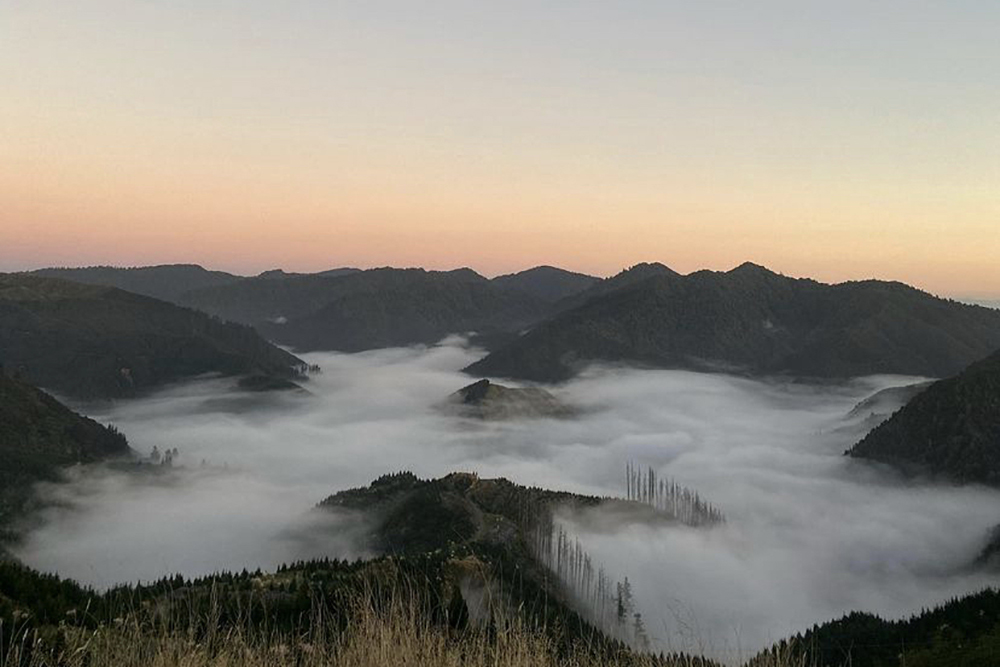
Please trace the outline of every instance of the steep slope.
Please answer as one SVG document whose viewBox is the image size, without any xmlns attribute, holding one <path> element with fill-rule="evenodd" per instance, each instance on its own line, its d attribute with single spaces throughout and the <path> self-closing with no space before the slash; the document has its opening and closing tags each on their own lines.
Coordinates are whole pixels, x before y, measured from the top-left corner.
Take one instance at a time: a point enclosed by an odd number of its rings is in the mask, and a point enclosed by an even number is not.
<svg viewBox="0 0 1000 667">
<path fill-rule="evenodd" d="M 563 312 L 577 307 L 596 297 L 602 296 L 631 287 L 653 277 L 681 277 L 679 273 L 660 263 L 648 263 L 644 262 L 632 266 L 619 272 L 618 274 L 596 282 L 586 289 L 562 299 L 553 305 L 553 314 Z"/>
<path fill-rule="evenodd" d="M 933 381 L 926 381 L 883 389 L 875 393 L 856 404 L 848 414 L 848 419 L 869 418 L 878 418 L 880 422 L 905 405 L 917 395 L 932 385 Z"/>
<path fill-rule="evenodd" d="M 0 274 L 0 361 L 36 385 L 64 394 L 86 399 L 129 396 L 172 381 L 207 373 L 218 373 L 226 375 L 261 374 L 285 378 L 297 377 L 304 362 L 266 342 L 249 327 L 221 322 L 202 313 L 120 290 L 22 274 Z"/>
<path fill-rule="evenodd" d="M 422 480 L 409 473 L 385 475 L 366 487 L 339 492 L 321 503 L 319 512 L 337 512 L 345 522 L 364 514 L 359 524 L 372 527 L 368 547 L 377 554 L 366 560 L 326 560 L 286 565 L 271 573 L 224 573 L 188 581 L 178 575 L 152 584 L 116 588 L 100 594 L 84 590 L 70 582 L 0 561 L 0 624 L 21 616 L 28 627 L 59 623 L 71 616 L 85 627 L 124 625 L 114 617 L 129 616 L 137 627 L 150 627 L 145 618 L 128 615 L 148 610 L 155 616 L 169 610 L 172 626 L 202 632 L 209 613 L 214 624 L 209 631 L 226 635 L 230 629 L 288 633 L 297 647 L 306 636 L 311 644 L 357 623 L 349 622 L 358 610 L 366 614 L 401 592 L 415 608 L 429 614 L 434 625 L 464 630 L 524 626 L 539 629 L 562 656 L 579 647 L 615 660 L 614 664 L 675 665 L 675 659 L 634 654 L 621 641 L 637 646 L 646 640 L 627 580 L 620 587 L 552 519 L 552 507 L 585 509 L 607 504 L 619 509 L 627 519 L 672 523 L 672 518 L 644 504 L 524 487 L 502 479 L 489 480 L 458 472 L 436 480 Z M 713 665 L 712 661 L 677 658 L 676 665 Z M 313 633 L 317 619 L 323 623 L 322 633 Z M 70 610 L 86 608 L 77 618 Z"/>
<path fill-rule="evenodd" d="M 776 651 L 787 657 L 779 664 L 866 667 L 985 667 L 998 664 L 1000 653 L 1000 591 L 989 589 L 956 599 L 906 619 L 886 620 L 869 613 L 854 612 L 840 619 L 817 626 L 805 633 L 780 644 Z M 747 667 L 773 667 L 773 650 L 750 661 Z"/>
<path fill-rule="evenodd" d="M 750 263 L 726 273 L 703 271 L 684 276 L 663 272 L 589 298 L 585 302 L 550 319 L 467 369 L 470 374 L 547 381 L 566 380 L 591 361 L 616 362 L 670 368 L 725 369 L 761 374 L 790 374 L 808 377 L 838 378 L 878 373 L 946 377 L 1000 346 L 1000 315 L 998 311 L 946 301 L 901 284 L 871 281 L 827 285 L 806 279 L 787 278 Z"/>
<path fill-rule="evenodd" d="M 85 463 L 128 454 L 129 450 L 125 437 L 116 431 L 71 411 L 49 395 L 0 371 L 0 528 L 19 514 L 25 504 L 30 486 L 37 481 L 58 479 L 58 468 L 78 463 Z"/>
<path fill-rule="evenodd" d="M 32 271 L 33 275 L 62 279 L 85 284 L 107 286 L 176 303 L 181 294 L 192 290 L 229 284 L 242 280 L 242 277 L 220 271 L 209 271 L 198 265 L 184 264 L 132 267 L 132 268 L 104 266 L 73 268 L 49 268 Z"/>
<path fill-rule="evenodd" d="M 1000 485 L 1000 351 L 953 377 L 934 384 L 915 397 L 901 410 L 870 433 L 849 451 L 850 456 L 865 458 L 947 477 L 960 481 Z"/>
<path fill-rule="evenodd" d="M 191 291 L 182 297 L 182 303 L 225 319 L 251 325 L 310 316 L 337 299 L 356 294 L 375 294 L 381 291 L 400 289 L 408 285 L 438 282 L 457 284 L 468 282 L 486 282 L 485 278 L 467 269 L 447 272 L 428 272 L 421 269 L 403 269 L 382 268 L 365 271 L 342 273 L 274 276 L 266 274 L 230 285 Z"/>
<path fill-rule="evenodd" d="M 642 523 L 666 528 L 689 522 L 666 509 L 649 503 L 612 498 L 602 498 L 517 485 L 505 479 L 482 479 L 471 473 L 453 473 L 437 480 L 422 480 L 408 472 L 383 476 L 368 486 L 340 492 L 324 500 L 319 508 L 337 512 L 361 512 L 371 530 L 367 547 L 377 553 L 407 556 L 429 553 L 449 553 L 474 557 L 507 574 L 499 581 L 518 581 L 568 606 L 596 628 L 634 646 L 643 646 L 647 639 L 629 593 L 621 594 L 630 584 L 608 580 L 600 563 L 594 562 L 577 539 L 566 530 L 560 518 L 571 514 L 576 521 L 585 522 L 601 517 L 619 526 Z M 713 523 L 689 523 L 708 530 Z M 657 483 L 650 477 L 650 493 Z"/>
<path fill-rule="evenodd" d="M 482 335 L 493 335 L 516 331 L 540 319 L 546 312 L 544 304 L 527 295 L 498 289 L 486 281 L 457 279 L 447 274 L 421 273 L 409 275 L 404 280 L 378 281 L 374 285 L 362 280 L 348 286 L 352 289 L 309 315 L 290 318 L 284 323 L 265 322 L 256 325 L 266 336 L 300 351 L 325 350 L 355 351 L 415 344 L 433 344 L 450 334 L 472 332 Z"/>
<path fill-rule="evenodd" d="M 554 302 L 578 294 L 602 281 L 598 278 L 583 274 L 568 271 L 550 266 L 540 266 L 520 272 L 499 276 L 491 280 L 494 284 L 506 289 L 522 291 L 545 301 Z"/>
<path fill-rule="evenodd" d="M 526 293 L 501 288 L 467 268 L 446 272 L 385 268 L 332 276 L 295 276 L 284 279 L 250 279 L 234 285 L 189 293 L 183 298 L 187 304 L 225 318 L 253 325 L 271 339 L 299 350 L 328 350 L 357 351 L 385 347 L 436 342 L 448 334 L 475 331 L 486 334 L 518 330 L 542 318 L 548 311 L 547 303 Z"/>
<path fill-rule="evenodd" d="M 846 432 L 854 432 L 858 438 L 869 432 L 904 406 L 917 395 L 929 387 L 934 381 L 927 381 L 907 385 L 891 387 L 879 391 L 856 404 L 854 408 L 844 417 L 844 425 L 839 430 Z"/>
<path fill-rule="evenodd" d="M 367 486 L 342 491 L 328 497 L 319 504 L 320 509 L 364 511 L 372 521 L 368 547 L 379 553 L 416 553 L 478 543 L 513 546 L 542 559 L 548 557 L 556 527 L 552 524 L 557 514 L 572 514 L 576 520 L 585 523 L 588 510 L 600 509 L 602 514 L 616 516 L 619 524 L 685 525 L 708 528 L 724 521 L 720 512 L 682 487 L 675 488 L 686 497 L 674 507 L 652 500 L 658 482 L 644 473 L 635 479 L 637 488 L 644 485 L 643 500 L 629 500 L 613 497 L 599 497 L 518 485 L 504 478 L 484 479 L 473 473 L 453 473 L 438 479 L 423 480 L 408 472 L 384 475 Z"/>
</svg>

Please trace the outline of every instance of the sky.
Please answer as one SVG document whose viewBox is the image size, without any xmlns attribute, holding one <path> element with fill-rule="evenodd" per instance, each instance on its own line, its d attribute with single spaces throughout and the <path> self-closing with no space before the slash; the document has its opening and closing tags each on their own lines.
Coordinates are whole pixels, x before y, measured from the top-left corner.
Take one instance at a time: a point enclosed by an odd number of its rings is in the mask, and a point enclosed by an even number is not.
<svg viewBox="0 0 1000 667">
<path fill-rule="evenodd" d="M 748 259 L 787 274 L 829 281 L 874 277 L 902 280 L 941 295 L 1000 299 L 1000 52 L 995 37 L 1000 5 L 988 2 L 687 2 L 635 0 L 616 2 L 291 2 L 63 2 L 8 0 L 0 8 L 0 270 L 66 265 L 192 262 L 247 274 L 274 267 L 305 272 L 339 266 L 470 266 L 489 276 L 544 263 L 604 276 L 641 261 L 660 261 L 678 270 L 728 269 Z"/>
</svg>

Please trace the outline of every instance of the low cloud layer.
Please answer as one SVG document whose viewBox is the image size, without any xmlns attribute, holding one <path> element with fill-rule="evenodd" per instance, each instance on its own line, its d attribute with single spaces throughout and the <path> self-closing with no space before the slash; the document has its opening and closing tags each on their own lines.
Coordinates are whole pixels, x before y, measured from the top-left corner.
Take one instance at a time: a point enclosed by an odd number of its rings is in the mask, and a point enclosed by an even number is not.
<svg viewBox="0 0 1000 667">
<path fill-rule="evenodd" d="M 843 417 L 855 403 L 881 388 L 911 381 L 905 378 L 867 378 L 844 385 L 814 386 L 757 382 L 725 376 L 683 372 L 598 369 L 556 391 L 562 399 L 583 409 L 577 419 L 482 423 L 445 416 L 434 405 L 471 380 L 457 371 L 478 357 L 478 352 L 455 343 L 425 350 L 388 350 L 352 355 L 318 354 L 305 357 L 325 369 L 308 384 L 312 397 L 239 397 L 226 381 L 210 380 L 179 386 L 147 399 L 123 403 L 95 417 L 118 424 L 139 452 L 178 448 L 181 468 L 161 476 L 128 476 L 108 471 L 79 471 L 71 484 L 45 487 L 44 492 L 65 504 L 46 511 L 46 523 L 32 533 L 18 555 L 29 564 L 99 586 L 154 578 L 179 571 L 192 576 L 222 569 L 267 568 L 302 557 L 364 555 L 357 521 L 308 512 L 315 503 L 336 490 L 366 484 L 382 473 L 406 469 L 426 478 L 466 469 L 527 484 L 596 494 L 623 494 L 625 461 L 633 460 L 698 491 L 727 514 L 726 525 L 708 530 L 634 525 L 600 533 L 580 525 L 573 528 L 592 555 L 617 576 L 631 579 L 650 635 L 664 648 L 705 651 L 728 660 L 856 608 L 898 617 L 996 581 L 961 570 L 976 554 L 988 529 L 1000 521 L 1000 493 L 977 487 L 960 488 L 902 481 L 890 471 L 841 456 L 856 435 L 843 430 Z"/>
</svg>

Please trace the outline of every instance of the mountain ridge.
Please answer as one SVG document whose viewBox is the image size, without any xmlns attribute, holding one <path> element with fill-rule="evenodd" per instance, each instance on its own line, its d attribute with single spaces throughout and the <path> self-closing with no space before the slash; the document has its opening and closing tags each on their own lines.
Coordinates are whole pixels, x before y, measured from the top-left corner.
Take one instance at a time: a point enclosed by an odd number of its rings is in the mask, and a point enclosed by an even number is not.
<svg viewBox="0 0 1000 667">
<path fill-rule="evenodd" d="M 918 394 L 900 410 L 846 452 L 851 456 L 890 464 L 905 470 L 948 478 L 961 483 L 969 482 L 1000 486 L 1000 350 L 950 378 L 936 382 Z"/>
<path fill-rule="evenodd" d="M 29 272 L 32 275 L 62 279 L 87 284 L 114 287 L 127 291 L 167 301 L 174 302 L 184 293 L 193 289 L 233 283 L 244 277 L 221 271 L 207 269 L 197 264 L 180 263 L 147 266 L 125 267 L 102 265 L 83 267 L 52 267 L 39 269 Z"/>
<path fill-rule="evenodd" d="M 212 372 L 224 375 L 262 374 L 291 379 L 299 376 L 305 365 L 301 360 L 263 340 L 255 331 L 242 325 L 222 322 L 205 314 L 150 297 L 112 288 L 26 274 L 0 274 L 0 361 L 38 386 L 81 399 L 103 399 L 133 396 L 174 381 Z"/>
<path fill-rule="evenodd" d="M 755 265 L 743 265 L 730 272 L 699 271 L 685 276 L 663 270 L 633 279 L 624 275 L 626 286 L 596 294 L 544 322 L 465 369 L 469 374 L 550 382 L 567 381 L 589 362 L 626 363 L 656 367 L 745 372 L 757 375 L 793 375 L 802 377 L 835 378 L 875 374 L 895 374 L 934 377 L 948 376 L 1000 346 L 1000 312 L 941 299 L 900 283 L 866 280 L 827 285 L 811 279 L 786 277 Z"/>
</svg>

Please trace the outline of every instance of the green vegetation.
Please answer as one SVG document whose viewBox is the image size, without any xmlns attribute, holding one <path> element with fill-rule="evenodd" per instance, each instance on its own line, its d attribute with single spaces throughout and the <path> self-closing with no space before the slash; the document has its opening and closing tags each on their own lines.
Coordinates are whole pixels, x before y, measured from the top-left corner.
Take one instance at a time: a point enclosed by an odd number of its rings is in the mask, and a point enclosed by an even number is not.
<svg viewBox="0 0 1000 667">
<path fill-rule="evenodd" d="M 902 409 L 870 433 L 847 453 L 853 456 L 888 463 L 909 470 L 947 477 L 960 482 L 976 482 L 1000 486 L 1000 351 L 985 359 L 974 364 L 957 376 L 934 384 L 916 396 Z"/>
<path fill-rule="evenodd" d="M 499 289 L 485 279 L 456 279 L 448 274 L 425 273 L 401 284 L 381 286 L 365 284 L 372 276 L 366 272 L 341 278 L 338 282 L 355 284 L 359 289 L 333 299 L 315 312 L 289 320 L 285 324 L 261 323 L 257 325 L 263 333 L 282 343 L 303 351 L 333 349 L 349 352 L 415 344 L 432 344 L 451 334 L 475 331 L 484 334 L 518 330 L 540 319 L 546 312 L 545 304 L 531 297 Z"/>
<path fill-rule="evenodd" d="M 302 361 L 265 341 L 251 327 L 223 322 L 199 312 L 121 290 L 23 274 L 0 274 L 0 360 L 10 373 L 18 373 L 34 384 L 82 399 L 101 399 L 135 395 L 167 383 L 207 373 L 230 375 L 259 374 L 288 379 L 297 378 L 305 366 Z"/>
<path fill-rule="evenodd" d="M 635 610 L 628 580 L 614 582 L 599 563 L 593 561 L 583 545 L 562 525 L 565 517 L 585 522 L 592 517 L 591 510 L 622 523 L 661 523 L 708 527 L 723 520 L 720 513 L 688 490 L 659 481 L 654 476 L 630 467 L 637 474 L 629 483 L 630 500 L 595 497 L 517 485 L 505 479 L 481 479 L 472 473 L 454 473 L 437 480 L 421 480 L 407 472 L 381 477 L 369 486 L 340 492 L 321 502 L 321 509 L 362 512 L 371 526 L 368 548 L 381 553 L 411 555 L 447 552 L 488 562 L 501 573 L 500 581 L 517 580 L 521 591 L 538 591 L 519 603 L 533 608 L 560 600 L 589 625 L 618 640 L 642 647 L 648 642 L 641 617 Z"/>
<path fill-rule="evenodd" d="M 362 350 L 384 346 L 434 342 L 450 334 L 476 331 L 488 337 L 514 333 L 550 313 L 551 301 L 586 288 L 597 279 L 548 267 L 539 268 L 489 280 L 469 269 L 438 271 L 384 268 L 358 272 L 332 272 L 304 275 L 287 274 L 259 276 L 233 284 L 190 291 L 181 297 L 182 303 L 234 321 L 261 327 L 269 337 L 300 349 Z"/>
<path fill-rule="evenodd" d="M 168 301 L 176 302 L 182 294 L 191 290 L 228 284 L 241 280 L 242 277 L 220 271 L 209 271 L 198 265 L 186 264 L 175 264 L 140 267 L 123 267 L 101 266 L 74 268 L 49 268 L 37 270 L 30 273 L 38 276 L 63 279 L 86 284 L 114 287 L 127 291 Z"/>
<path fill-rule="evenodd" d="M 588 289 L 601 282 L 599 278 L 583 274 L 571 272 L 551 266 L 539 266 L 521 272 L 499 276 L 493 279 L 493 283 L 506 289 L 521 291 L 548 302 L 554 302 L 574 296 Z"/>
<path fill-rule="evenodd" d="M 475 331 L 485 335 L 516 331 L 542 318 L 548 311 L 546 303 L 527 294 L 504 289 L 468 269 L 445 272 L 426 271 L 419 269 L 376 269 L 337 277 L 307 276 L 278 281 L 251 280 L 232 287 L 190 294 L 189 304 L 252 324 L 272 339 L 304 351 L 331 349 L 351 352 L 386 347 L 436 343 L 447 335 Z"/>
<path fill-rule="evenodd" d="M 387 665 L 440 667 L 444 665 L 534 667 L 562 665 L 624 667 L 712 667 L 712 662 L 697 658 L 638 654 L 595 633 L 571 634 L 563 624 L 534 621 L 526 609 L 512 606 L 505 590 L 487 601 L 479 618 L 472 618 L 457 595 L 457 573 L 482 566 L 469 560 L 445 569 L 443 579 L 420 569 L 430 564 L 381 559 L 367 564 L 328 561 L 300 564 L 269 575 L 258 573 L 225 574 L 195 581 L 174 578 L 149 586 L 121 588 L 101 595 L 16 566 L 0 564 L 0 662 L 0 667 L 135 667 L 310 666 L 379 667 Z M 25 606 L 14 600 L 30 600 Z"/>
<path fill-rule="evenodd" d="M 474 475 L 457 473 L 438 480 L 420 480 L 408 472 L 383 476 L 367 487 L 341 492 L 320 503 L 323 509 L 365 512 L 372 520 L 372 541 L 388 554 L 364 561 L 322 560 L 290 564 L 272 572 L 223 573 L 195 579 L 174 576 L 151 584 L 123 586 L 99 593 L 11 562 L 0 563 L 0 667 L 151 665 L 401 665 L 662 666 L 712 667 L 712 661 L 689 656 L 653 654 L 635 650 L 644 644 L 641 619 L 632 613 L 629 582 L 610 585 L 579 545 L 563 531 L 552 532 L 550 507 L 590 509 L 610 503 L 638 511 L 653 511 L 646 505 L 517 486 L 505 480 L 482 480 Z M 747 667 L 886 667 L 991 665 L 1000 650 L 1000 591 L 986 590 L 902 621 L 885 621 L 872 615 L 854 613 L 783 642 L 753 658 Z M 585 607 L 588 576 L 608 590 L 610 622 Z M 631 467 L 630 493 L 655 503 L 659 481 Z"/>
<path fill-rule="evenodd" d="M 824 624 L 781 644 L 778 651 L 803 656 L 808 663 L 820 667 L 848 665 L 852 667 L 983 667 L 1000 664 L 1000 591 L 990 589 L 952 601 L 905 620 L 887 621 L 871 614 L 852 613 L 839 620 Z"/>
<path fill-rule="evenodd" d="M 519 388 L 509 388 L 484 379 L 460 389 L 450 396 L 446 408 L 459 415 L 487 420 L 497 420 L 517 418 L 568 417 L 575 415 L 574 410 L 560 401 L 550 392 L 537 387 Z"/>
<path fill-rule="evenodd" d="M 663 368 L 718 369 L 762 374 L 788 374 L 804 377 L 840 378 L 882 373 L 941 377 L 951 375 L 1000 347 L 1000 311 L 939 299 L 899 283 L 868 281 L 828 285 L 805 279 L 790 279 L 749 263 L 726 273 L 700 271 L 683 277 L 659 265 L 642 265 L 571 298 L 579 304 L 564 311 L 466 369 L 472 375 L 558 382 L 572 377 L 582 366 L 593 361 L 620 362 Z"/>
<path fill-rule="evenodd" d="M 0 667 L 159 665 L 167 666 L 290 665 L 499 665 L 599 667 L 654 666 L 712 667 L 713 662 L 692 656 L 640 654 L 586 626 L 557 600 L 543 599 L 539 606 L 523 606 L 523 588 L 517 580 L 494 581 L 484 604 L 471 610 L 461 595 L 472 579 L 496 574 L 486 562 L 437 554 L 420 557 L 385 557 L 363 562 L 319 561 L 293 564 L 270 574 L 258 572 L 224 573 L 194 580 L 173 577 L 148 585 L 119 587 L 101 594 L 12 563 L 0 563 Z M 983 667 L 996 664 L 1000 650 L 1000 591 L 986 590 L 901 621 L 886 621 L 870 615 L 854 613 L 785 641 L 749 660 L 747 667 Z"/>
<path fill-rule="evenodd" d="M 86 463 L 129 454 L 129 448 L 125 437 L 112 427 L 107 427 L 73 412 L 44 392 L 0 372 L 0 530 L 24 514 L 30 495 L 31 486 L 38 481 L 56 481 L 61 468 L 78 463 Z M 11 538 L 13 534 L 0 532 L 0 543 Z"/>
</svg>

